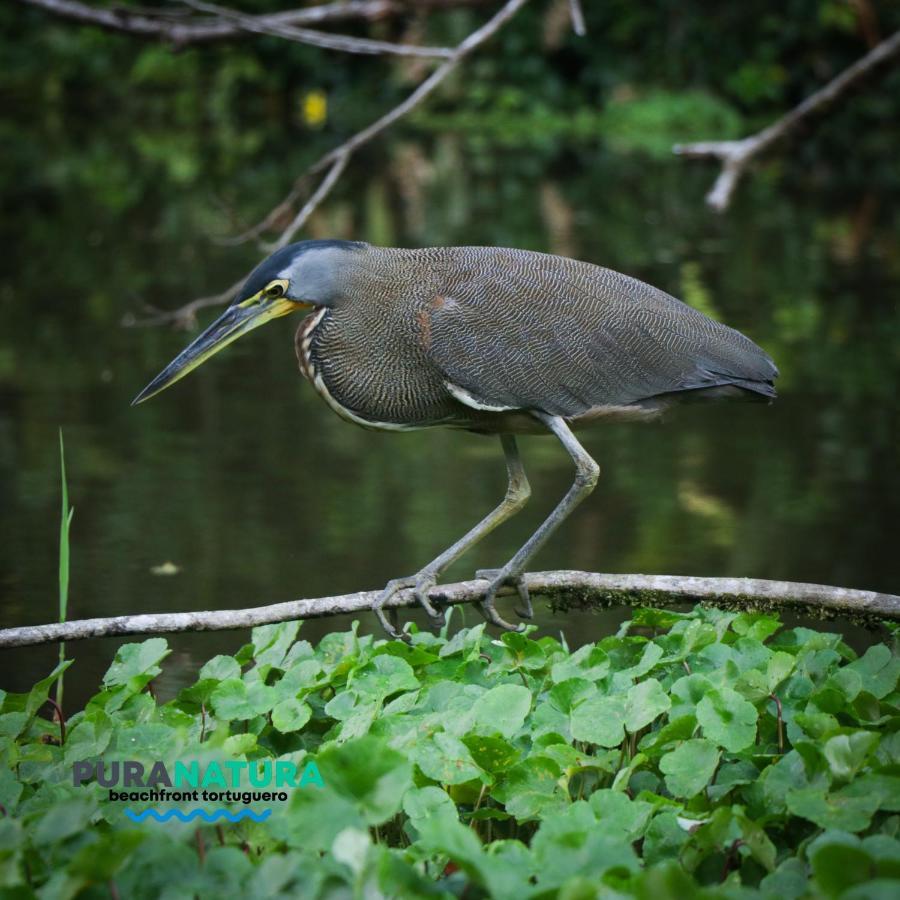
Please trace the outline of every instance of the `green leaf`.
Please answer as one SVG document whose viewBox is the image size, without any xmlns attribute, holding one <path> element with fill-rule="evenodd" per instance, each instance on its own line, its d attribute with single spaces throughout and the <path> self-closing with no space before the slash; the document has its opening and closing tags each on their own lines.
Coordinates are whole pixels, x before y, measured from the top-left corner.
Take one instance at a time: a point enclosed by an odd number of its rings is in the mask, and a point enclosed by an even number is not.
<svg viewBox="0 0 900 900">
<path fill-rule="evenodd" d="M 880 806 L 880 799 L 877 795 L 867 794 L 856 796 L 843 790 L 829 793 L 819 788 L 811 787 L 788 792 L 786 799 L 787 807 L 793 814 L 809 820 L 824 829 L 836 829 L 851 832 L 862 831 L 868 827 L 874 814 Z"/>
<path fill-rule="evenodd" d="M 170 653 L 166 639 L 160 638 L 152 638 L 140 643 L 132 643 L 121 646 L 118 650 L 114 661 L 109 668 L 103 680 L 105 686 L 110 687 L 121 685 L 133 693 L 139 692 L 154 678 L 161 673 L 161 667 L 157 664 Z"/>
<path fill-rule="evenodd" d="M 550 759 L 538 756 L 527 759 L 513 767 L 503 775 L 500 784 L 491 790 L 491 795 L 505 805 L 507 811 L 521 822 L 535 819 L 551 810 L 559 809 L 568 803 L 568 798 L 563 795 L 559 782 L 561 771 L 558 765 Z"/>
<path fill-rule="evenodd" d="M 682 743 L 678 748 L 662 757 L 660 761 L 660 769 L 665 775 L 666 786 L 671 794 L 676 797 L 687 798 L 693 797 L 705 788 L 712 778 L 720 759 L 720 752 L 715 743 L 705 739 L 694 739 Z"/>
<path fill-rule="evenodd" d="M 777 615 L 762 613 L 740 613 L 732 620 L 731 627 L 736 634 L 763 642 L 780 628 L 781 624 Z"/>
<path fill-rule="evenodd" d="M 618 837 L 623 837 L 630 841 L 635 841 L 643 837 L 654 811 L 654 804 L 640 800 L 633 800 L 624 792 L 607 789 L 601 789 L 593 792 L 588 803 L 599 820 L 599 827 L 608 834 Z"/>
<path fill-rule="evenodd" d="M 413 751 L 412 758 L 423 774 L 442 784 L 458 784 L 477 779 L 487 780 L 486 774 L 475 762 L 467 746 L 456 736 L 443 732 L 439 732 L 431 737 L 417 744 Z"/>
<path fill-rule="evenodd" d="M 594 815 L 586 803 L 573 805 L 564 811 L 546 816 L 532 841 L 532 850 L 536 866 L 538 888 L 544 891 L 558 888 L 571 877 L 580 875 L 591 879 L 600 878 L 611 871 L 624 878 L 638 869 L 639 864 L 631 845 L 624 837 L 616 838 L 594 827 Z"/>
<path fill-rule="evenodd" d="M 670 715 L 670 719 L 674 720 L 689 715 L 694 716 L 696 712 L 696 707 L 706 694 L 713 690 L 713 683 L 704 675 L 697 673 L 680 677 L 672 684 L 671 691 L 673 703 Z"/>
<path fill-rule="evenodd" d="M 807 867 L 800 859 L 789 857 L 782 862 L 773 873 L 766 876 L 760 883 L 760 888 L 766 897 L 776 897 L 782 900 L 799 900 L 809 894 L 809 877 L 807 871 Z"/>
<path fill-rule="evenodd" d="M 888 647 L 883 644 L 877 644 L 868 648 L 865 654 L 860 658 L 849 664 L 846 668 L 861 676 L 865 690 L 877 698 L 882 699 L 895 690 L 900 676 L 900 657 L 892 653 Z"/>
<path fill-rule="evenodd" d="M 551 679 L 556 684 L 575 678 L 582 679 L 593 682 L 605 676 L 610 669 L 610 661 L 606 652 L 592 644 L 588 644 L 581 647 L 566 658 L 554 664 L 551 670 Z"/>
<path fill-rule="evenodd" d="M 720 766 L 714 783 L 708 788 L 708 797 L 716 803 L 736 787 L 755 783 L 760 776 L 760 770 L 752 763 L 742 760 L 734 762 L 725 763 Z"/>
<path fill-rule="evenodd" d="M 404 691 L 413 690 L 419 687 L 419 683 L 410 664 L 400 657 L 391 655 L 380 655 L 373 658 L 371 662 L 355 673 L 350 685 L 357 693 L 381 700 L 391 695 Z"/>
<path fill-rule="evenodd" d="M 676 813 L 672 811 L 663 811 L 652 819 L 647 829 L 644 841 L 643 854 L 645 865 L 654 865 L 666 859 L 677 859 L 689 838 L 689 834 L 679 823 Z"/>
<path fill-rule="evenodd" d="M 291 645 L 294 641 L 301 623 L 295 620 L 286 622 L 257 626 L 252 629 L 251 636 L 255 660 L 258 667 L 281 667 L 285 657 Z"/>
<path fill-rule="evenodd" d="M 732 752 L 739 752 L 755 742 L 758 715 L 755 707 L 735 691 L 727 687 L 723 687 L 706 694 L 697 705 L 697 720 L 703 730 L 705 737 Z"/>
<path fill-rule="evenodd" d="M 539 643 L 518 632 L 505 632 L 500 639 L 503 645 L 508 649 L 511 656 L 511 661 L 514 667 L 530 671 L 541 670 L 546 664 L 546 655 Z"/>
<path fill-rule="evenodd" d="M 900 842 L 879 834 L 862 840 L 856 836 L 839 831 L 827 831 L 811 843 L 808 854 L 816 882 L 821 890 L 828 896 L 837 897 L 856 885 L 870 885 L 880 878 L 900 879 Z M 882 896 L 877 893 L 869 894 L 863 893 L 855 896 Z"/>
<path fill-rule="evenodd" d="M 472 709 L 472 733 L 485 735 L 498 734 L 506 738 L 511 738 L 520 730 L 531 707 L 532 693 L 521 685 L 505 684 L 494 688 L 481 695 L 474 703 Z"/>
<path fill-rule="evenodd" d="M 39 847 L 61 842 L 76 835 L 82 834 L 88 827 L 97 810 L 96 804 L 90 796 L 76 796 L 53 803 L 52 814 L 42 816 L 33 832 L 33 840 Z"/>
<path fill-rule="evenodd" d="M 272 724 L 279 732 L 286 733 L 298 731 L 304 727 L 311 717 L 312 711 L 309 705 L 294 698 L 288 698 L 277 703 L 272 710 Z"/>
<path fill-rule="evenodd" d="M 823 748 L 823 754 L 828 763 L 833 777 L 840 780 L 849 780 L 860 770 L 879 743 L 879 736 L 873 732 L 863 731 L 858 731 L 853 733 L 836 735 L 826 741 Z"/>
<path fill-rule="evenodd" d="M 266 823 L 269 831 L 274 839 L 284 841 L 288 846 L 305 851 L 322 852 L 329 851 L 337 835 L 346 828 L 365 828 L 367 823 L 354 797 L 339 793 L 325 780 L 325 788 L 308 787 L 296 789 L 292 792 L 287 808 Z"/>
<path fill-rule="evenodd" d="M 273 688 L 258 682 L 248 683 L 240 679 L 229 679 L 222 682 L 213 692 L 210 698 L 216 716 L 223 720 L 246 720 L 269 712 L 275 703 L 276 695 Z"/>
<path fill-rule="evenodd" d="M 625 695 L 620 694 L 604 696 L 598 693 L 576 704 L 570 715 L 570 727 L 573 738 L 595 744 L 602 747 L 611 747 L 619 745 L 623 740 L 627 707 Z"/>
<path fill-rule="evenodd" d="M 469 750 L 476 765 L 486 772 L 495 775 L 506 770 L 516 763 L 521 755 L 520 751 L 506 740 L 495 735 L 475 735 L 465 735 L 462 740 Z"/>
<path fill-rule="evenodd" d="M 625 727 L 629 732 L 633 733 L 648 725 L 661 714 L 668 711 L 671 706 L 671 701 L 659 682 L 652 677 L 635 685 L 628 690 L 626 701 L 625 716 Z"/>
<path fill-rule="evenodd" d="M 403 810 L 415 826 L 427 819 L 436 819 L 444 822 L 453 821 L 458 821 L 456 806 L 445 791 L 435 786 L 427 786 L 420 788 L 412 788 L 408 790 L 403 799 Z"/>
<path fill-rule="evenodd" d="M 241 667 L 237 661 L 233 656 L 221 655 L 217 655 L 201 667 L 197 680 L 213 679 L 217 681 L 222 681 L 239 678 L 241 673 Z"/>
<path fill-rule="evenodd" d="M 383 741 L 373 736 L 366 736 L 338 745 L 329 746 L 315 757 L 323 781 L 330 789 L 354 803 L 368 824 L 375 825 L 386 821 L 400 809 L 403 795 L 412 783 L 412 763 L 402 754 L 392 749 Z"/>
</svg>

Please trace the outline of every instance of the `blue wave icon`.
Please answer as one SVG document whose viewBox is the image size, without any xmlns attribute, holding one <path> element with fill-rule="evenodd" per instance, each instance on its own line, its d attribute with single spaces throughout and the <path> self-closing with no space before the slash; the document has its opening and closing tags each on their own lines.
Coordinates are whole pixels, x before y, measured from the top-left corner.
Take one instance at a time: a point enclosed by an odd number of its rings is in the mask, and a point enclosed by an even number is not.
<svg viewBox="0 0 900 900">
<path fill-rule="evenodd" d="M 125 813 L 133 822 L 142 823 L 149 817 L 161 822 L 166 822 L 174 817 L 185 823 L 200 818 L 209 823 L 213 823 L 222 818 L 234 823 L 239 822 L 245 818 L 249 818 L 256 822 L 263 822 L 271 815 L 272 809 L 267 809 L 257 813 L 249 809 L 243 809 L 234 814 L 224 808 L 208 813 L 201 809 L 194 809 L 185 814 L 177 809 L 171 809 L 163 813 L 151 808 L 138 813 L 126 808 Z"/>
</svg>

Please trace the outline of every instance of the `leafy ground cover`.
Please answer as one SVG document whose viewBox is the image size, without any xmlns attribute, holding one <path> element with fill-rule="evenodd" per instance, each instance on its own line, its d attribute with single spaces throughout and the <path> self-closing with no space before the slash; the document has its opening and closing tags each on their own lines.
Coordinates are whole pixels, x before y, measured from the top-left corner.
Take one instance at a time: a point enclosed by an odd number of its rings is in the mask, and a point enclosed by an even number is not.
<svg viewBox="0 0 900 900">
<path fill-rule="evenodd" d="M 900 661 L 893 648 L 877 643 L 859 657 L 835 633 L 782 627 L 774 616 L 698 608 L 687 614 L 639 609 L 617 634 L 571 652 L 555 638 L 507 634 L 496 640 L 480 626 L 445 635 L 415 634 L 410 645 L 361 637 L 354 630 L 327 635 L 316 648 L 297 638 L 297 622 L 259 628 L 235 655 L 210 659 L 193 684 L 167 703 L 158 702 L 151 687 L 169 650 L 163 638 L 123 646 L 87 707 L 62 725 L 49 717 L 47 698 L 64 665 L 25 695 L 4 694 L 0 711 L 0 883 L 3 897 L 482 897 L 779 897 L 900 897 L 900 691 Z M 132 821 L 99 783 L 72 784 L 75 761 L 117 761 L 225 760 L 316 763 L 324 785 L 292 789 L 286 802 L 264 804 L 272 810 L 265 822 Z M 221 803 L 181 803 L 177 809 L 214 811 Z"/>
</svg>

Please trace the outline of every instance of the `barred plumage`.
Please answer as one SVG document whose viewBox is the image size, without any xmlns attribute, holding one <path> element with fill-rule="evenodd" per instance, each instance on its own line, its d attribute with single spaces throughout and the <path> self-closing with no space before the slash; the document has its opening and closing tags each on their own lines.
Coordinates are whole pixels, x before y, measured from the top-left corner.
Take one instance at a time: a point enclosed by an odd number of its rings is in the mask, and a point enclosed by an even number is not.
<svg viewBox="0 0 900 900">
<path fill-rule="evenodd" d="M 297 343 L 301 365 L 315 367 L 331 400 L 374 427 L 425 427 L 447 425 L 489 432 L 546 430 L 528 412 L 540 410 L 578 425 L 601 417 L 637 418 L 652 415 L 673 400 L 730 389 L 772 398 L 777 370 L 769 357 L 747 338 L 656 288 L 612 270 L 551 255 L 511 249 L 471 247 L 404 250 L 355 245 L 341 274 L 340 291 L 309 334 L 302 324 Z M 307 361 L 300 353 L 300 332 L 310 339 Z"/>
</svg>

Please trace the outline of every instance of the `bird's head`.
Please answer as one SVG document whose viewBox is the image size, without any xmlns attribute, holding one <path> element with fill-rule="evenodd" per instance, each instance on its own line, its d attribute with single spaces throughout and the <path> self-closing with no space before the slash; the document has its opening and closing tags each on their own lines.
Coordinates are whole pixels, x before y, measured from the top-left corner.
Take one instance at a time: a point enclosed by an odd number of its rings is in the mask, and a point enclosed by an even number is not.
<svg viewBox="0 0 900 900">
<path fill-rule="evenodd" d="M 333 305 L 341 290 L 342 274 L 355 253 L 363 249 L 365 244 L 346 241 L 308 240 L 289 245 L 277 251 L 257 266 L 249 276 L 231 305 L 138 394 L 131 405 L 136 405 L 159 393 L 202 364 L 220 350 L 241 336 L 269 321 L 292 312 Z"/>
</svg>

